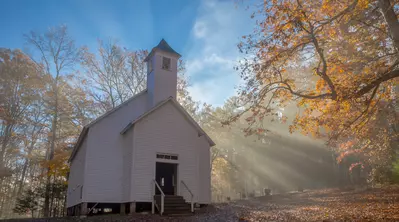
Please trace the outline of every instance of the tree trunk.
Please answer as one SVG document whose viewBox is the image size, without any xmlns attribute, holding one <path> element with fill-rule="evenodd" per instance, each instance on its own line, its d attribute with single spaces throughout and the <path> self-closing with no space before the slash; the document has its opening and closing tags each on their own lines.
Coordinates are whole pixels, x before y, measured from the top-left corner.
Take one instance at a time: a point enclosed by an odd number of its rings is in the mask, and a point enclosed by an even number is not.
<svg viewBox="0 0 399 222">
<path fill-rule="evenodd" d="M 57 127 L 58 121 L 58 75 L 57 75 L 55 84 L 53 89 L 55 93 L 55 98 L 54 111 L 52 124 L 51 137 L 51 141 L 49 153 L 48 157 L 48 161 L 52 160 L 53 159 L 55 146 Z M 45 217 L 49 217 L 50 211 L 50 185 L 51 179 L 49 173 L 51 169 L 48 166 L 47 173 L 47 179 L 46 190 L 45 195 L 44 210 Z"/>
<path fill-rule="evenodd" d="M 5 198 L 7 197 L 5 195 L 1 195 L 1 199 L 0 210 L 0 219 L 3 215 L 4 207 Z M 6 194 L 5 193 L 7 192 L 3 192 L 3 186 L 4 180 L 3 180 L 1 181 L 0 182 L 0 193 Z"/>
<path fill-rule="evenodd" d="M 388 25 L 390 34 L 393 40 L 393 43 L 396 49 L 399 51 L 399 23 L 393 7 L 390 0 L 379 0 L 378 3 L 380 9 Z"/>
<path fill-rule="evenodd" d="M 65 213 L 66 211 L 67 213 L 67 204 L 66 206 L 67 200 L 67 191 L 65 191 L 64 194 L 63 206 L 62 211 L 62 215 L 60 216 L 66 216 Z"/>
<path fill-rule="evenodd" d="M 10 218 L 11 210 L 11 206 L 13 206 L 13 199 L 12 188 L 7 186 L 7 187 L 4 191 L 6 203 L 6 205 L 4 205 L 4 209 L 2 209 L 4 218 Z M 5 185 L 6 184 L 12 184 L 12 178 L 9 177 L 4 180 Z"/>
<path fill-rule="evenodd" d="M 5 129 L 4 132 L 4 137 L 3 139 L 1 148 L 0 153 L 0 170 L 1 170 L 5 169 L 4 162 L 4 156 L 9 139 L 10 139 L 12 126 L 11 124 L 8 124 Z M 1 174 L 0 177 L 1 179 Z"/>
<path fill-rule="evenodd" d="M 26 173 L 28 165 L 28 161 L 29 161 L 27 157 L 25 160 L 25 161 L 21 175 L 21 180 L 20 178 L 17 194 L 17 196 L 20 196 L 23 186 L 23 185 L 25 178 Z"/>
<path fill-rule="evenodd" d="M 43 208 L 44 213 L 44 217 L 49 217 L 50 215 L 49 216 L 50 210 L 49 211 L 50 199 L 50 184 L 51 180 L 50 179 L 50 175 L 47 175 L 46 186 L 45 196 L 44 205 L 44 210 Z M 49 168 L 48 171 L 50 170 Z"/>
<path fill-rule="evenodd" d="M 27 170 L 29 163 L 29 155 L 30 155 L 33 148 L 33 143 L 31 143 L 31 146 L 28 151 L 28 157 L 25 158 L 25 163 L 24 163 L 21 175 L 21 180 L 20 178 L 18 189 L 17 196 L 20 196 L 23 186 Z"/>
<path fill-rule="evenodd" d="M 32 141 L 30 141 L 30 145 L 28 147 L 27 158 L 26 156 L 22 171 L 21 176 L 21 180 L 20 178 L 19 185 L 17 195 L 18 196 L 20 196 L 23 186 L 24 181 L 26 176 L 26 174 L 29 164 L 29 157 L 33 149 L 36 142 L 36 138 L 34 135 L 36 129 L 36 125 L 31 132 L 31 137 Z M 39 129 L 38 133 L 40 131 Z"/>
<path fill-rule="evenodd" d="M 53 178 L 51 189 L 51 193 L 50 206 L 49 210 L 50 208 L 50 217 L 54 217 L 54 198 L 55 194 L 54 190 L 54 186 L 56 182 L 56 179 L 54 175 Z"/>
</svg>

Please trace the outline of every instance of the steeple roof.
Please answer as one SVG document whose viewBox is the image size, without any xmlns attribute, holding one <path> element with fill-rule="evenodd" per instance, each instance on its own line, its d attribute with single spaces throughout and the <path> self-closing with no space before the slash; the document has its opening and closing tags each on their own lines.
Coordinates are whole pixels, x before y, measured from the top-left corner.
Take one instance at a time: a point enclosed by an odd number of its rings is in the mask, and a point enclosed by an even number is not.
<svg viewBox="0 0 399 222">
<path fill-rule="evenodd" d="M 152 49 L 150 53 L 146 58 L 144 61 L 146 61 L 151 57 L 154 52 L 154 51 L 158 50 L 170 53 L 171 54 L 173 54 L 179 57 L 181 57 L 181 55 L 175 51 L 175 50 L 171 48 L 169 44 L 163 39 L 162 39 L 157 46 Z"/>
</svg>

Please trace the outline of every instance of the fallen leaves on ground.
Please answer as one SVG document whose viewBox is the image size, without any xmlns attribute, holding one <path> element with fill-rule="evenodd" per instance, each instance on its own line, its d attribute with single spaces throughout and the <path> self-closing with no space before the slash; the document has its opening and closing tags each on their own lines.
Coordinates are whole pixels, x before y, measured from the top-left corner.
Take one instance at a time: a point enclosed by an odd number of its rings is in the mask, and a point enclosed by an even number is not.
<svg viewBox="0 0 399 222">
<path fill-rule="evenodd" d="M 248 200 L 242 200 L 229 203 L 211 205 L 198 211 L 195 215 L 186 217 L 169 217 L 149 214 L 145 215 L 140 214 L 123 216 L 117 215 L 96 216 L 84 218 L 71 217 L 67 218 L 41 219 L 34 220 L 30 219 L 20 221 L 80 221 L 84 222 L 99 221 L 199 221 L 240 221 L 244 222 L 267 221 L 321 221 L 325 222 L 336 221 L 399 221 L 399 186 L 390 186 L 385 188 L 373 189 L 351 190 L 330 189 L 306 191 L 302 193 L 291 193 L 272 196 L 268 198 L 264 197 L 259 197 Z M 14 222 L 20 220 L 9 220 Z"/>
<path fill-rule="evenodd" d="M 302 193 L 293 193 L 270 198 L 272 200 L 267 200 L 263 197 L 252 200 L 243 201 L 242 203 L 247 209 L 243 211 L 240 217 L 247 218 L 247 221 L 399 221 L 399 186 L 391 186 L 385 188 L 373 189 L 352 190 L 348 191 L 337 189 L 330 189 L 309 191 Z"/>
</svg>

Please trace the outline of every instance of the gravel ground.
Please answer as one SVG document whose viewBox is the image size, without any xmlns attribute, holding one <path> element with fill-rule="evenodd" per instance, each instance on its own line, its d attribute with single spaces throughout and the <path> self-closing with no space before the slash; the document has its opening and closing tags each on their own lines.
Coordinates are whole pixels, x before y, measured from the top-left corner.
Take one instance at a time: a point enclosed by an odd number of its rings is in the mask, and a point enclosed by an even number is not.
<svg viewBox="0 0 399 222">
<path fill-rule="evenodd" d="M 273 196 L 270 198 L 262 197 L 222 204 L 217 204 L 203 208 L 193 216 L 177 217 L 164 217 L 149 214 L 145 215 L 140 214 L 123 216 L 119 215 L 113 215 L 95 216 L 84 218 L 73 217 L 65 218 L 39 219 L 22 219 L 7 220 L 11 222 L 20 221 L 50 222 L 61 221 L 80 221 L 84 222 L 99 221 L 120 221 L 124 222 L 131 221 L 230 221 L 323 221 L 327 222 L 334 221 L 399 221 L 399 187 L 389 187 L 381 189 L 370 189 L 361 191 L 332 189 L 309 191 L 302 193 L 293 193 Z"/>
</svg>

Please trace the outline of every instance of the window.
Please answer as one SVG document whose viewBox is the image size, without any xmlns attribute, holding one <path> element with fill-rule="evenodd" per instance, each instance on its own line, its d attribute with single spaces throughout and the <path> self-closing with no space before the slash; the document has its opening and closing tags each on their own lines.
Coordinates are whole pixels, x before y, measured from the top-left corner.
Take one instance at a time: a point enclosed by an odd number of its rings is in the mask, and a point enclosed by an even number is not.
<svg viewBox="0 0 399 222">
<path fill-rule="evenodd" d="M 169 70 L 170 70 L 171 63 L 171 59 L 166 57 L 163 57 L 162 64 L 162 69 Z"/>
<path fill-rule="evenodd" d="M 82 199 L 83 190 L 83 186 L 81 186 L 80 193 L 80 199 Z"/>
<path fill-rule="evenodd" d="M 162 154 L 157 154 L 157 158 L 162 159 L 164 159 L 164 155 Z"/>
<path fill-rule="evenodd" d="M 156 158 L 161 159 L 174 160 L 178 160 L 178 156 L 174 154 L 158 154 L 160 153 L 156 154 Z"/>
</svg>

